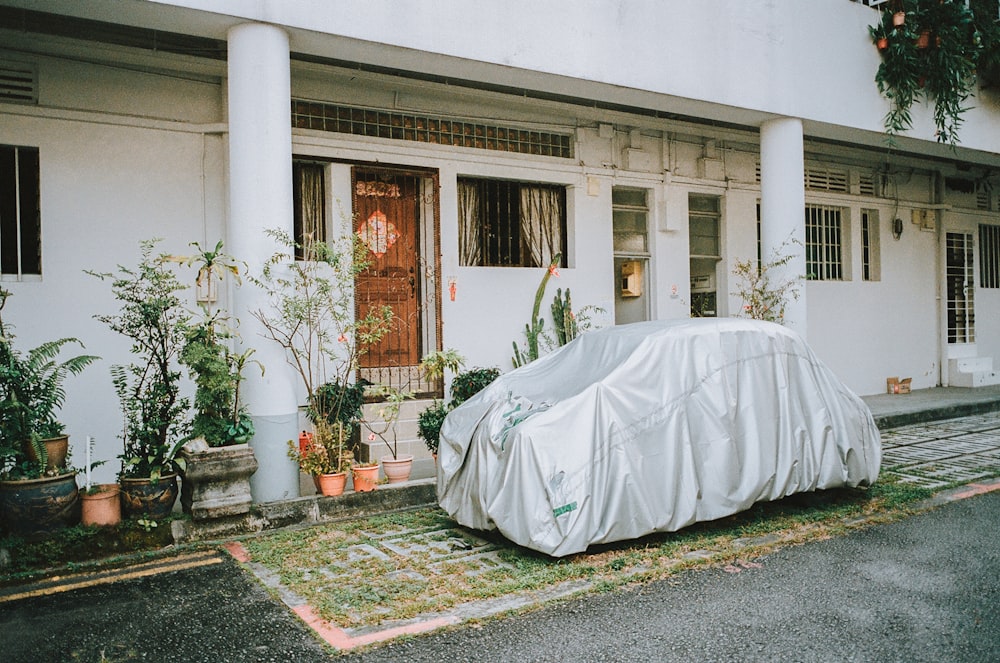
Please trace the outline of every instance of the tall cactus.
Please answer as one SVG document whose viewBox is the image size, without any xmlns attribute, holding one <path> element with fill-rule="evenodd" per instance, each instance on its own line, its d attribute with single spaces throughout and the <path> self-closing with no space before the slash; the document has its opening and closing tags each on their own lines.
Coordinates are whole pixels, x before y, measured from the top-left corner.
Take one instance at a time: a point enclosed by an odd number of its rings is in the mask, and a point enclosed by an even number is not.
<svg viewBox="0 0 1000 663">
<path fill-rule="evenodd" d="M 564 297 L 561 288 L 559 288 L 552 304 L 551 309 L 558 346 L 562 346 L 575 339 L 578 334 L 578 327 L 577 322 L 572 310 L 570 291 L 567 287 Z"/>
<path fill-rule="evenodd" d="M 544 321 L 539 314 L 541 303 L 549 278 L 556 273 L 561 260 L 561 253 L 557 253 L 553 257 L 536 291 L 531 322 L 525 324 L 525 332 L 527 339 L 527 348 L 526 352 L 519 347 L 517 341 L 513 342 L 513 353 L 512 362 L 515 368 L 519 367 L 537 359 L 539 355 L 539 339 L 543 333 Z"/>
</svg>

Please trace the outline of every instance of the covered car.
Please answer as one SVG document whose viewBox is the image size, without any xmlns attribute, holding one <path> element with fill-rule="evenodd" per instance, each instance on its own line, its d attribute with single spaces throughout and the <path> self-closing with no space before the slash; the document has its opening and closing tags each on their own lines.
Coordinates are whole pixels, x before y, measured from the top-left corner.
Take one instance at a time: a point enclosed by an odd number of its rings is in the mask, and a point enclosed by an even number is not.
<svg viewBox="0 0 1000 663">
<path fill-rule="evenodd" d="M 780 325 L 750 320 L 708 318 L 628 324 L 587 333 L 552 353 L 504 375 L 450 413 L 442 426 L 438 460 L 437 491 L 440 505 L 461 525 L 480 530 L 496 530 L 517 544 L 557 557 L 582 551 L 589 546 L 670 531 L 737 513 L 760 501 L 776 500 L 797 492 L 870 485 L 878 476 L 881 458 L 880 436 L 868 407 L 825 366 L 797 334 Z"/>
</svg>

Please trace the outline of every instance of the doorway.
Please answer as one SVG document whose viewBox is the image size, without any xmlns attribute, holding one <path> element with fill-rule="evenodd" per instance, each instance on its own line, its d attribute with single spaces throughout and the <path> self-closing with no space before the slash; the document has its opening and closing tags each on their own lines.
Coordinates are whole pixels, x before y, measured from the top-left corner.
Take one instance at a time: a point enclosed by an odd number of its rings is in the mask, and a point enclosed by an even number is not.
<svg viewBox="0 0 1000 663">
<path fill-rule="evenodd" d="M 949 345 L 975 343 L 974 308 L 974 299 L 975 287 L 973 271 L 973 235 L 969 233 L 961 233 L 947 232 L 946 237 L 946 264 L 947 336 Z"/>
<path fill-rule="evenodd" d="M 439 314 L 436 295 L 437 251 L 437 235 L 436 174 L 393 169 L 357 166 L 352 170 L 353 230 L 366 250 L 368 266 L 357 274 L 355 284 L 355 304 L 357 317 L 363 318 L 372 310 L 388 305 L 394 313 L 390 331 L 360 357 L 360 377 L 371 382 L 414 392 L 418 395 L 437 393 L 441 385 L 426 382 L 419 369 L 421 357 L 438 347 L 439 339 Z"/>
</svg>

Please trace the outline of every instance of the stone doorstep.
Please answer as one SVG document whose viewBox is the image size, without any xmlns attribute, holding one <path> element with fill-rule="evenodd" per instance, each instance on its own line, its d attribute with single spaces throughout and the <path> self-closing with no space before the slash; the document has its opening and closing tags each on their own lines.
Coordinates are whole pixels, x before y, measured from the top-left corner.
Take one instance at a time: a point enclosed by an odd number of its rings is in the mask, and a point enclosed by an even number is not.
<svg viewBox="0 0 1000 663">
<path fill-rule="evenodd" d="M 360 493 L 350 491 L 340 496 L 332 497 L 317 495 L 253 505 L 249 514 L 209 521 L 175 520 L 171 522 L 172 533 L 175 544 L 229 538 L 235 536 L 253 534 L 273 529 L 297 526 L 305 526 L 409 509 L 437 504 L 436 486 L 434 479 L 422 479 L 394 485 L 380 484 L 375 491 Z"/>
</svg>

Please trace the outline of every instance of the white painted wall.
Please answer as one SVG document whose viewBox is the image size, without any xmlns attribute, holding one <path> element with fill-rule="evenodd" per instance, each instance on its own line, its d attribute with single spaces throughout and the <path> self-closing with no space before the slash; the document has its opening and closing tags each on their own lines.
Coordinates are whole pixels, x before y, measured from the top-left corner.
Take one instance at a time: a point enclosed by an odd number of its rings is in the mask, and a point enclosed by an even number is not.
<svg viewBox="0 0 1000 663">
<path fill-rule="evenodd" d="M 86 437 L 96 437 L 96 458 L 109 461 L 96 474 L 97 479 L 111 481 L 119 468 L 121 419 L 109 372 L 110 365 L 129 361 L 128 345 L 92 316 L 117 310 L 109 286 L 83 271 L 113 272 L 117 264 L 136 265 L 141 240 L 164 236 L 163 252 L 188 254 L 190 241 L 215 242 L 221 235 L 225 206 L 222 137 L 193 131 L 187 125 L 161 122 L 158 129 L 133 125 L 140 123 L 117 113 L 129 105 L 141 105 L 141 100 L 130 100 L 130 76 L 120 71 L 109 81 L 106 70 L 45 61 L 39 76 L 45 82 L 43 105 L 67 103 L 73 99 L 73 90 L 86 90 L 84 106 L 104 98 L 114 114 L 92 112 L 67 114 L 39 109 L 14 107 L 0 119 L 0 143 L 37 146 L 40 151 L 43 277 L 3 283 L 14 295 L 5 307 L 5 320 L 16 326 L 19 348 L 28 349 L 50 339 L 74 335 L 86 344 L 86 351 L 103 359 L 66 383 L 67 399 L 62 418 L 71 437 L 72 465 L 84 467 Z M 198 115 L 208 118 L 217 106 L 218 89 L 208 95 L 200 83 L 189 89 L 168 78 L 145 102 L 158 107 L 175 99 L 183 114 L 192 99 L 200 99 Z M 147 77 L 139 74 L 141 89 L 151 85 Z"/>
</svg>

